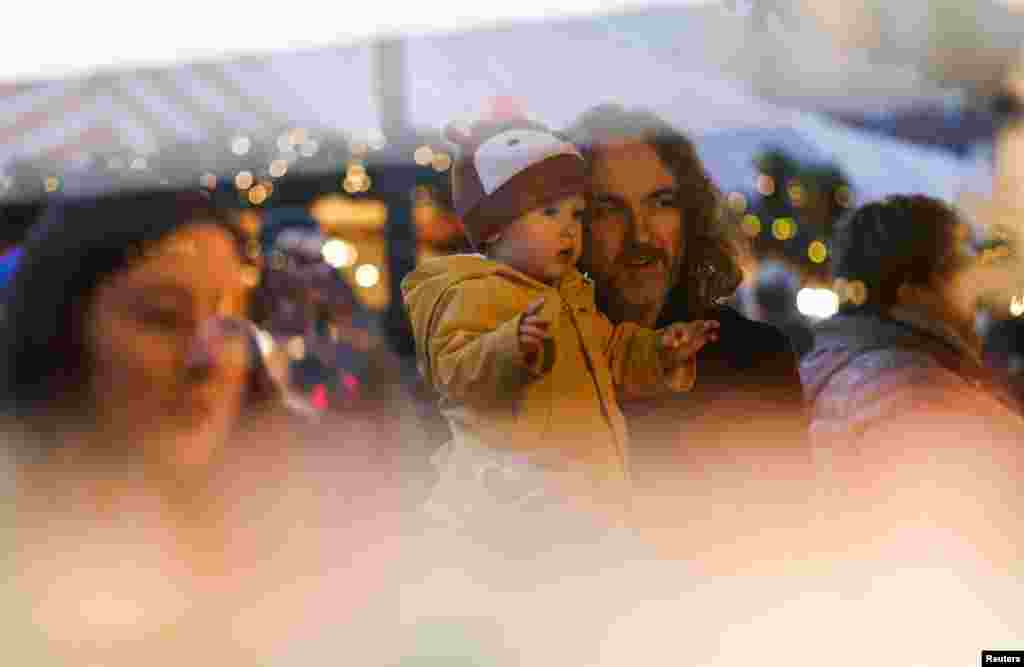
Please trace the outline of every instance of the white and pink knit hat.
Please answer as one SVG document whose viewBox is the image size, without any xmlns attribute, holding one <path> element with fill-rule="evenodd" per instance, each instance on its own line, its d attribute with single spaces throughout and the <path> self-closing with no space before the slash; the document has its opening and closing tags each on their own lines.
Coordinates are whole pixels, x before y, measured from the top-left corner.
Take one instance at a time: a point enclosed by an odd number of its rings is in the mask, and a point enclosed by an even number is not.
<svg viewBox="0 0 1024 667">
<path fill-rule="evenodd" d="M 525 213 L 564 197 L 583 193 L 585 185 L 585 170 L 583 157 L 574 145 L 560 138 L 543 125 L 520 115 L 505 114 L 480 120 L 465 130 L 452 123 L 445 129 L 445 137 L 461 149 L 451 173 L 452 193 L 456 212 L 460 217 L 469 240 L 476 248 L 484 240 Z"/>
</svg>

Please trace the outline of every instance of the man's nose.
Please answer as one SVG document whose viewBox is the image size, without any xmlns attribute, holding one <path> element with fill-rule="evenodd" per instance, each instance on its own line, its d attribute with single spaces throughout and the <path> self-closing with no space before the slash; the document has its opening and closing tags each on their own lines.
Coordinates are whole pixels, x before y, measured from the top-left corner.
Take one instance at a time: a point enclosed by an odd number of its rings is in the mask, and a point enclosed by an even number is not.
<svg viewBox="0 0 1024 667">
<path fill-rule="evenodd" d="M 652 231 L 649 218 L 646 214 L 633 208 L 628 211 L 627 217 L 628 221 L 628 234 L 632 242 L 636 244 L 649 244 L 652 239 Z"/>
</svg>

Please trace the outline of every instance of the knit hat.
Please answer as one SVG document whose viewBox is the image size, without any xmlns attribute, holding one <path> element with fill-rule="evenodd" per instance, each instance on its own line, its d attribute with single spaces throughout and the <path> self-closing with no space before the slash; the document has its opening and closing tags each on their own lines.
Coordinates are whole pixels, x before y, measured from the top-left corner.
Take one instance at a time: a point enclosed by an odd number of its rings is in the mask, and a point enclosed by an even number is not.
<svg viewBox="0 0 1024 667">
<path fill-rule="evenodd" d="M 584 160 L 575 146 L 557 136 L 542 124 L 523 118 L 500 118 L 480 121 L 465 130 L 452 123 L 445 130 L 445 137 L 461 149 L 451 173 L 452 195 L 456 212 L 461 219 L 467 236 L 474 247 L 525 213 L 565 197 L 583 193 L 585 183 Z"/>
</svg>

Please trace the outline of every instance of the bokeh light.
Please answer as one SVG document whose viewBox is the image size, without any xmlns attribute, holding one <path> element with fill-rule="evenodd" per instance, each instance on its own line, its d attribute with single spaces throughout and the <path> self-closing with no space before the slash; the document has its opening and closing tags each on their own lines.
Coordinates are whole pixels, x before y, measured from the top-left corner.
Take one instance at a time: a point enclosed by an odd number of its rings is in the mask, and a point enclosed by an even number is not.
<svg viewBox="0 0 1024 667">
<path fill-rule="evenodd" d="M 235 178 L 235 185 L 240 190 L 245 190 L 253 186 L 254 180 L 252 173 L 248 171 L 240 171 Z"/>
<path fill-rule="evenodd" d="M 242 156 L 248 154 L 251 148 L 251 140 L 245 136 L 240 136 L 233 139 L 231 143 L 231 150 L 235 155 Z"/>
<path fill-rule="evenodd" d="M 802 288 L 797 295 L 797 308 L 805 316 L 817 319 L 824 319 L 830 317 L 838 312 L 840 300 L 838 295 L 830 289 L 824 288 Z"/>
<path fill-rule="evenodd" d="M 429 146 L 424 145 L 416 149 L 413 156 L 416 163 L 421 166 L 427 166 L 431 164 L 434 158 L 434 150 Z"/>
<path fill-rule="evenodd" d="M 797 227 L 795 222 L 792 218 L 782 217 L 774 220 L 772 226 L 772 234 L 776 239 L 784 241 L 795 237 Z"/>
<path fill-rule="evenodd" d="M 828 257 L 828 250 L 827 246 L 823 241 L 815 240 L 810 243 L 808 247 L 808 257 L 813 263 L 820 264 L 826 261 Z"/>
<path fill-rule="evenodd" d="M 375 266 L 371 264 L 365 264 L 358 267 L 355 272 L 355 278 L 356 282 L 360 287 L 369 288 L 376 286 L 378 284 L 380 277 L 379 269 Z"/>
<path fill-rule="evenodd" d="M 278 158 L 274 160 L 270 163 L 268 171 L 271 177 L 276 178 L 281 178 L 288 172 L 288 164 L 287 160 Z"/>
<path fill-rule="evenodd" d="M 296 336 L 289 339 L 287 343 L 286 349 L 289 357 L 293 360 L 299 361 L 305 358 L 306 352 L 304 339 L 300 336 Z"/>
<path fill-rule="evenodd" d="M 321 251 L 325 262 L 335 268 L 346 268 L 354 265 L 358 258 L 358 252 L 354 245 L 343 240 L 339 239 L 330 239 L 324 243 Z"/>
<path fill-rule="evenodd" d="M 1013 317 L 1021 317 L 1024 313 L 1024 294 L 1019 296 L 1014 296 L 1011 300 L 1009 309 L 1010 313 Z"/>
</svg>

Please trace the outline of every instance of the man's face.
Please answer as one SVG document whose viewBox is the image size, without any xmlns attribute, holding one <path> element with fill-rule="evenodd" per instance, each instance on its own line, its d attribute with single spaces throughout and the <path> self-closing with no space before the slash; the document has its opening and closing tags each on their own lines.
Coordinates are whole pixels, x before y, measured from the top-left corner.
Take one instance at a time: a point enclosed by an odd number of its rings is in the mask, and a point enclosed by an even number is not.
<svg viewBox="0 0 1024 667">
<path fill-rule="evenodd" d="M 682 224 L 675 178 L 649 144 L 637 140 L 604 145 L 596 152 L 592 166 L 588 222 L 584 255 L 584 262 L 613 321 L 634 321 L 653 327 L 669 290 L 678 280 L 683 252 Z"/>
</svg>

